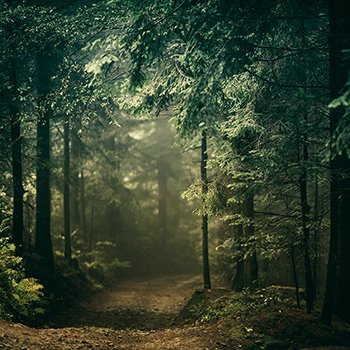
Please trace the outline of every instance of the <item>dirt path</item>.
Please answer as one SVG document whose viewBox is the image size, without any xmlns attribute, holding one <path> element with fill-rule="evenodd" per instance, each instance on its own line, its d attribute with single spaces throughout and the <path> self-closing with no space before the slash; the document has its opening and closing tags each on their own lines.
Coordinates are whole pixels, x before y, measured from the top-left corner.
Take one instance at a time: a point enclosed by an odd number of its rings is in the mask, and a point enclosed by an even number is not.
<svg viewBox="0 0 350 350">
<path fill-rule="evenodd" d="M 177 321 L 178 314 L 185 302 L 191 295 L 194 289 L 200 287 L 200 278 L 191 276 L 177 276 L 175 277 L 162 277 L 145 280 L 124 281 L 114 287 L 94 295 L 91 299 L 84 302 L 77 308 L 67 310 L 51 324 L 50 328 L 38 329 L 33 329 L 18 324 L 10 325 L 0 322 L 0 349 L 30 349 L 34 350 L 73 349 L 155 350 L 208 350 L 229 349 L 219 331 L 214 325 L 201 326 L 197 325 L 179 325 Z"/>
</svg>

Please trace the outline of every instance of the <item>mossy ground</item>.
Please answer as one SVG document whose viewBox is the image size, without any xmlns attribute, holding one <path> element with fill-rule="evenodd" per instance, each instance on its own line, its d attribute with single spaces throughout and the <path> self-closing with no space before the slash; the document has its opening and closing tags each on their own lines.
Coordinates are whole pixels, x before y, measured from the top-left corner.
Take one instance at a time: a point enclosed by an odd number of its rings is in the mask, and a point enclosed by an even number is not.
<svg viewBox="0 0 350 350">
<path fill-rule="evenodd" d="M 193 322 L 197 323 L 216 322 L 222 331 L 226 333 L 229 341 L 236 344 L 243 349 L 266 349 L 270 350 L 285 349 L 300 349 L 312 346 L 331 345 L 350 346 L 350 325 L 335 320 L 333 326 L 329 327 L 322 324 L 319 319 L 319 314 L 317 310 L 310 315 L 307 314 L 304 307 L 298 308 L 293 297 L 284 291 L 277 288 L 271 288 L 252 292 L 234 293 L 226 290 L 196 291 L 183 310 L 181 316 L 185 322 Z"/>
</svg>

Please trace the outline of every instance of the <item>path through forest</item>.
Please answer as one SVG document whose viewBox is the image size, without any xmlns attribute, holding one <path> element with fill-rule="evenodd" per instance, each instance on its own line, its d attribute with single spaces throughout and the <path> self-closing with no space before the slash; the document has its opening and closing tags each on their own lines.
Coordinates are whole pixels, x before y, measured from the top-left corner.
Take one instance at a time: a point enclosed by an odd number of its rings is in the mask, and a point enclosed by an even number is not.
<svg viewBox="0 0 350 350">
<path fill-rule="evenodd" d="M 120 282 L 111 288 L 101 291 L 82 303 L 78 307 L 67 310 L 56 319 L 48 328 L 38 329 L 29 328 L 19 324 L 9 325 L 0 322 L 0 349 L 29 349 L 36 350 L 43 349 L 47 350 L 56 349 L 87 349 L 144 350 L 200 350 L 229 349 L 220 332 L 214 325 L 184 325 L 180 323 L 178 316 L 181 309 L 196 288 L 200 288 L 201 282 L 200 277 L 186 276 L 176 276 L 172 277 L 161 277 Z"/>
</svg>

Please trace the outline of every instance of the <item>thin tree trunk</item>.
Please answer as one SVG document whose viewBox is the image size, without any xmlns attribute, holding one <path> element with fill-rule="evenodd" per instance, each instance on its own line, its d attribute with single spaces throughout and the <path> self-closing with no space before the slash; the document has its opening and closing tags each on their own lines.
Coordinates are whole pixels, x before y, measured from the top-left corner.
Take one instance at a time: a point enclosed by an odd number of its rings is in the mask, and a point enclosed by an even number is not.
<svg viewBox="0 0 350 350">
<path fill-rule="evenodd" d="M 122 220 L 120 204 L 113 201 L 106 204 L 105 213 L 108 226 L 105 234 L 107 239 L 113 242 L 117 241 L 117 253 L 120 258 L 123 258 L 125 253 L 124 244 L 125 237 L 123 235 L 123 222 Z M 120 183 L 115 173 L 119 166 L 115 156 L 116 152 L 118 152 L 116 140 L 116 128 L 112 126 L 107 126 L 105 130 L 104 145 L 106 149 L 112 155 L 109 158 L 109 172 L 106 172 L 104 179 L 105 186 L 109 188 L 114 195 L 118 195 Z"/>
<path fill-rule="evenodd" d="M 296 295 L 296 299 L 298 307 L 299 308 L 301 308 L 300 299 L 299 287 L 299 283 L 298 279 L 296 263 L 295 258 L 295 251 L 293 246 L 292 245 L 291 252 L 291 257 L 293 276 L 294 282 Z"/>
<path fill-rule="evenodd" d="M 306 162 L 308 161 L 308 156 L 307 135 L 305 132 L 303 136 L 302 151 L 303 162 L 302 165 L 302 173 L 300 177 L 300 195 L 301 201 L 302 223 L 304 254 L 305 281 L 306 301 L 307 314 L 312 312 L 314 305 L 314 299 L 313 284 L 312 269 L 310 257 L 310 232 L 309 223 L 310 207 L 308 203 L 307 178 Z M 304 117 L 304 121 L 307 121 L 307 112 L 305 112 Z"/>
<path fill-rule="evenodd" d="M 87 219 L 86 216 L 86 205 L 85 186 L 85 178 L 84 171 L 85 170 L 81 169 L 81 207 L 82 225 L 84 242 L 87 243 L 88 239 Z"/>
<path fill-rule="evenodd" d="M 254 218 L 254 196 L 252 192 L 248 191 L 245 195 L 243 206 L 243 216 L 250 221 L 244 226 L 244 235 L 247 240 L 251 238 L 254 234 L 254 226 L 253 222 Z M 252 286 L 258 287 L 258 264 L 256 248 L 255 243 L 254 243 L 252 248 L 252 252 L 250 256 L 249 263 L 249 281 Z"/>
<path fill-rule="evenodd" d="M 231 288 L 235 291 L 240 292 L 243 290 L 244 286 L 244 273 L 245 265 L 243 248 L 241 242 L 242 239 L 244 234 L 243 230 L 243 226 L 244 225 L 241 224 L 233 226 L 234 233 L 234 237 L 237 243 L 236 246 L 236 260 L 235 258 L 236 266 L 236 271 L 234 276 L 232 280 Z"/>
<path fill-rule="evenodd" d="M 309 159 L 308 138 L 308 108 L 306 97 L 307 93 L 306 87 L 303 92 L 304 94 L 302 112 L 303 110 L 303 130 L 301 136 L 301 162 L 298 148 L 298 154 L 299 162 L 301 165 L 301 174 L 299 180 L 300 191 L 301 209 L 302 228 L 303 236 L 304 259 L 305 279 L 306 305 L 307 313 L 311 313 L 314 307 L 314 292 L 313 287 L 314 287 L 310 254 L 310 206 L 308 202 L 308 167 L 307 169 Z M 306 37 L 307 39 L 307 32 L 304 19 L 303 18 L 301 28 L 301 36 L 303 47 L 307 46 Z M 308 82 L 307 79 L 307 67 L 303 65 L 301 75 L 303 84 L 306 86 Z M 310 3 L 306 2 L 304 6 L 307 14 Z M 298 134 L 298 141 L 299 139 L 299 132 Z"/>
<path fill-rule="evenodd" d="M 80 181 L 79 177 L 81 162 L 81 151 L 79 135 L 79 131 L 81 127 L 81 122 L 79 117 L 72 120 L 71 137 L 71 159 L 72 163 L 71 170 L 71 208 L 72 230 L 79 235 L 81 227 L 80 202 Z"/>
<path fill-rule="evenodd" d="M 71 237 L 71 232 L 70 209 L 70 118 L 71 117 L 67 116 L 64 122 L 64 232 L 65 242 L 64 247 L 65 247 L 64 251 L 65 259 L 70 263 L 72 258 Z"/>
<path fill-rule="evenodd" d="M 323 323 L 330 324 L 334 310 L 334 300 L 336 300 L 337 308 L 336 313 L 342 320 L 350 321 L 350 280 L 348 274 L 350 263 L 350 226 L 349 222 L 350 204 L 350 160 L 344 151 L 340 154 L 332 155 L 330 163 L 331 171 L 331 180 L 330 189 L 331 193 L 330 206 L 331 223 L 329 257 L 328 261 L 326 290 L 322 314 Z M 349 60 L 345 59 L 345 50 L 349 49 L 350 45 L 350 38 L 348 30 L 350 27 L 350 8 L 347 0 L 329 0 L 329 66 L 330 88 L 330 99 L 332 100 L 339 97 L 348 79 L 348 73 L 350 66 Z M 330 139 L 336 137 L 337 128 L 345 110 L 340 106 L 339 108 L 330 110 Z M 337 268 L 338 264 L 338 276 L 336 276 Z"/>
<path fill-rule="evenodd" d="M 161 240 L 162 248 L 164 249 L 166 245 L 167 225 L 167 184 L 166 169 L 166 165 L 162 159 L 158 159 L 157 165 L 158 195 L 158 225 L 161 236 Z"/>
<path fill-rule="evenodd" d="M 11 100 L 9 104 L 9 109 L 11 124 L 11 139 L 12 161 L 13 191 L 13 214 L 12 229 L 13 241 L 15 245 L 17 255 L 23 255 L 23 232 L 24 228 L 23 215 L 23 196 L 24 192 L 23 187 L 22 164 L 22 143 L 21 136 L 20 117 L 17 104 L 18 86 L 17 88 L 16 62 L 15 58 L 10 58 L 10 68 L 9 66 L 10 75 L 9 77 L 11 89 Z"/>
<path fill-rule="evenodd" d="M 36 218 L 35 245 L 37 254 L 43 259 L 43 265 L 49 271 L 54 269 L 54 261 L 53 257 L 50 227 L 51 221 L 51 200 L 50 177 L 50 122 L 51 112 L 49 104 L 47 101 L 51 79 L 50 74 L 51 71 L 50 62 L 53 58 L 42 53 L 37 56 L 38 91 L 39 113 L 37 124 L 37 161 L 36 184 Z"/>
<path fill-rule="evenodd" d="M 314 299 L 315 301 L 319 290 L 318 285 L 318 261 L 319 239 L 319 189 L 317 176 L 316 174 L 315 183 L 315 189 L 314 210 L 314 216 L 313 245 L 314 245 L 313 249 L 314 253 L 313 262 L 313 283 Z"/>
<path fill-rule="evenodd" d="M 302 227 L 303 235 L 304 257 L 305 279 L 306 300 L 306 304 L 307 312 L 310 313 L 313 309 L 314 298 L 313 287 L 312 269 L 310 257 L 310 246 L 309 248 L 310 240 L 309 217 L 309 207 L 307 199 L 307 186 L 306 173 L 303 172 L 302 176 L 300 180 L 300 190 L 302 213 Z"/>
<path fill-rule="evenodd" d="M 203 273 L 204 289 L 211 289 L 210 271 L 209 264 L 208 239 L 208 216 L 205 212 L 205 197 L 208 191 L 207 166 L 208 155 L 207 154 L 207 137 L 206 133 L 203 129 L 201 139 L 201 170 L 202 192 L 203 199 L 202 230 L 202 246 L 203 268 Z"/>
<path fill-rule="evenodd" d="M 90 222 L 89 239 L 89 252 L 91 253 L 93 249 L 94 242 L 93 237 L 95 230 L 95 212 L 96 210 L 95 201 L 93 197 L 91 208 Z M 89 260 L 91 263 L 91 255 L 89 255 L 90 260 Z M 95 189 L 94 193 L 96 193 L 96 185 L 95 187 L 94 185 Z"/>
</svg>

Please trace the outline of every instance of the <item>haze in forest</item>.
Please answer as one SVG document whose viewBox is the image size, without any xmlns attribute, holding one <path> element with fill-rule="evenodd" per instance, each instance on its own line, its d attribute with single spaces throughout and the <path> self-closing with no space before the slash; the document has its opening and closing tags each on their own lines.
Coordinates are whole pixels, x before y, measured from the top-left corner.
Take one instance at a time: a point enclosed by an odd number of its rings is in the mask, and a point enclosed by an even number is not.
<svg viewBox="0 0 350 350">
<path fill-rule="evenodd" d="M 295 350 L 324 345 L 349 346 L 350 342 L 350 137 L 350 58 L 350 0 L 148 0 L 2 0 L 0 8 L 0 348 L 37 349 L 41 340 L 43 349 L 76 348 L 180 350 L 226 349 Z"/>
</svg>

